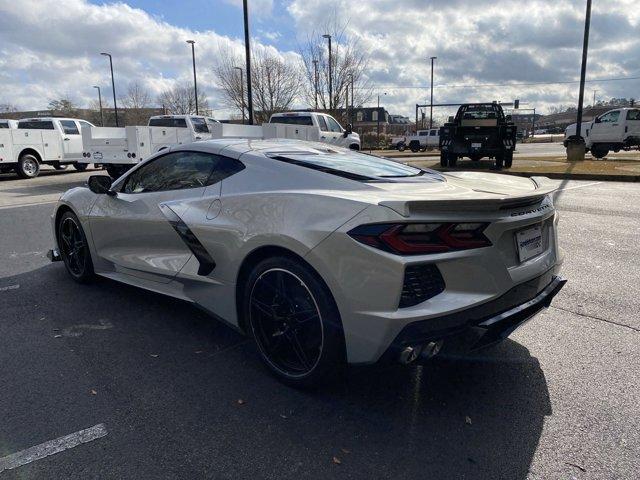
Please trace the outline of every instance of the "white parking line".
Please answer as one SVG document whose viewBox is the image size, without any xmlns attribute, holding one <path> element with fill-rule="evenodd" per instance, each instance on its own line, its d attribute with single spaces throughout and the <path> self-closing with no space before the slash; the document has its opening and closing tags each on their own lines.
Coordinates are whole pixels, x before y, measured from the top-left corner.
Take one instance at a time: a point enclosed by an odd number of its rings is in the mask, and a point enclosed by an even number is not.
<svg viewBox="0 0 640 480">
<path fill-rule="evenodd" d="M 15 285 L 11 285 L 0 287 L 0 292 L 11 290 L 14 290 L 20 288 L 20 285 L 18 284 L 13 284 Z"/>
<path fill-rule="evenodd" d="M 564 188 L 559 189 L 556 191 L 562 191 L 580 188 L 591 186 L 603 183 L 604 182 L 593 182 L 591 183 L 578 185 Z"/>
<path fill-rule="evenodd" d="M 10 470 L 75 447 L 82 444 L 87 443 L 107 435 L 107 431 L 104 424 L 99 424 L 92 427 L 61 437 L 4 457 L 0 459 L 0 473 L 6 470 Z"/>
<path fill-rule="evenodd" d="M 53 200 L 49 201 L 37 202 L 32 203 L 22 204 L 14 204 L 4 205 L 0 206 L 0 210 L 5 209 L 10 209 L 24 207 L 36 206 L 40 205 L 53 204 L 57 203 L 58 200 Z"/>
</svg>

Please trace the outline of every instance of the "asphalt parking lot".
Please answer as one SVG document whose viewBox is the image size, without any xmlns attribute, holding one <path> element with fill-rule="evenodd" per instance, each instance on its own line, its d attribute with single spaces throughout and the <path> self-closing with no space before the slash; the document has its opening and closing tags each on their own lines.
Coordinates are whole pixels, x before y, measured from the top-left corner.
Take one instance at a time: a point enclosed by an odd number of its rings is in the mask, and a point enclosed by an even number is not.
<svg viewBox="0 0 640 480">
<path fill-rule="evenodd" d="M 569 281 L 552 306 L 495 349 L 468 358 L 443 358 L 424 366 L 359 369 L 331 388 L 317 392 L 295 391 L 276 382 L 262 367 L 250 344 L 243 337 L 187 304 L 105 280 L 86 287 L 70 281 L 61 264 L 50 264 L 44 255 L 52 243 L 49 219 L 55 200 L 65 189 L 82 184 L 91 172 L 70 172 L 51 172 L 33 180 L 17 180 L 11 175 L 0 175 L 0 468 L 0 479 L 27 478 L 304 478 L 633 479 L 640 470 L 640 281 L 640 188 L 632 183 L 563 181 L 556 200 L 560 214 L 560 242 L 566 253 L 563 274 Z M 3 472 L 2 458 L 95 426 L 100 435 L 65 440 L 66 450 Z"/>
</svg>

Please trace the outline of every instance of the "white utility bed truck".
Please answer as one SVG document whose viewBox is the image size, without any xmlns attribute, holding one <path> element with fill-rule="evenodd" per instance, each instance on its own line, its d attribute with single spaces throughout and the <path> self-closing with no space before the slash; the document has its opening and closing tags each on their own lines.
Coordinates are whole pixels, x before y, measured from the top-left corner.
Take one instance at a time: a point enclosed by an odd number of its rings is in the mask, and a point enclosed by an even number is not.
<svg viewBox="0 0 640 480">
<path fill-rule="evenodd" d="M 353 132 L 351 124 L 345 129 L 330 115 L 317 112 L 283 112 L 274 114 L 270 117 L 269 124 L 277 124 L 294 125 L 312 127 L 319 129 L 319 141 L 354 150 L 360 150 L 361 144 L 360 138 L 358 134 Z"/>
<path fill-rule="evenodd" d="M 591 122 L 583 125 L 586 148 L 590 151 L 593 157 L 598 158 L 604 158 L 611 151 L 618 152 L 621 150 L 630 150 L 634 148 L 640 148 L 640 108 L 618 108 L 607 112 L 597 117 Z"/>
<path fill-rule="evenodd" d="M 82 134 L 83 151 L 81 161 L 88 163 L 93 163 L 104 166 L 112 177 L 117 178 L 132 166 L 156 152 L 174 146 L 211 138 L 211 128 L 220 123 L 209 117 L 189 115 L 164 115 L 151 117 L 147 126 L 128 126 L 119 128 L 111 127 L 94 127 L 83 129 Z"/>
<path fill-rule="evenodd" d="M 82 171 L 87 168 L 88 163 L 78 163 L 83 157 L 82 138 L 80 132 L 83 127 L 94 127 L 90 123 L 83 120 L 64 118 L 43 117 L 19 120 L 16 128 L 0 128 L 0 172 L 5 173 L 13 170 L 22 178 L 33 178 L 38 176 L 41 164 L 48 164 L 59 170 L 65 169 L 69 164 L 73 164 L 76 169 Z"/>
<path fill-rule="evenodd" d="M 432 129 L 418 130 L 416 134 L 399 137 L 393 137 L 391 141 L 392 146 L 403 152 L 407 147 L 411 149 L 412 152 L 425 151 L 428 149 L 434 149 L 439 147 L 439 128 L 433 128 Z"/>
<path fill-rule="evenodd" d="M 251 138 L 255 139 L 284 138 L 323 142 L 338 145 L 337 143 L 327 141 L 327 132 L 314 125 L 275 122 L 259 126 L 221 123 L 204 117 L 186 116 L 164 116 L 160 117 L 152 117 L 146 127 L 133 126 L 121 128 L 88 128 L 83 130 L 84 161 L 103 165 L 111 177 L 118 178 L 130 168 L 154 153 L 172 146 L 208 139 L 233 138 Z M 159 119 L 173 126 L 156 126 Z M 347 138 L 341 133 L 341 138 Z M 206 120 L 203 124 L 200 120 Z M 341 144 L 338 146 L 350 146 Z"/>
</svg>

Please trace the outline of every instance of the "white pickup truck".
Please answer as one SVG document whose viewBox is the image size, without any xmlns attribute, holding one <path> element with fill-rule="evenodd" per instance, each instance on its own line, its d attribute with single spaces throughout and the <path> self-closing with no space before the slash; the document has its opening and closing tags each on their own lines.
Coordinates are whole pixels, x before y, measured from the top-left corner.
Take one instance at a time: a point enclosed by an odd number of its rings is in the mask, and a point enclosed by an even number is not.
<svg viewBox="0 0 640 480">
<path fill-rule="evenodd" d="M 17 127 L 18 122 L 17 120 L 7 119 L 0 119 L 0 129 L 16 129 Z"/>
<path fill-rule="evenodd" d="M 314 127 L 319 129 L 319 141 L 354 150 L 360 150 L 361 144 L 360 138 L 358 134 L 353 132 L 351 125 L 347 125 L 346 129 L 341 126 L 339 122 L 330 115 L 317 112 L 284 112 L 274 114 L 270 117 L 269 124 L 281 124 Z"/>
<path fill-rule="evenodd" d="M 418 130 L 415 135 L 409 135 L 402 137 L 393 137 L 391 143 L 393 147 L 403 152 L 407 147 L 411 149 L 412 152 L 425 151 L 428 149 L 438 148 L 439 144 L 439 128 L 431 128 L 433 129 Z"/>
<path fill-rule="evenodd" d="M 111 176 L 115 178 L 119 176 L 135 164 L 154 153 L 173 146 L 211 138 L 212 127 L 221 123 L 209 117 L 190 115 L 164 115 L 151 117 L 147 126 L 130 126 L 118 128 L 110 127 L 94 127 L 83 129 L 82 134 L 83 152 L 81 161 L 103 165 Z"/>
<path fill-rule="evenodd" d="M 73 164 L 76 169 L 81 171 L 86 169 L 88 164 L 79 162 L 83 157 L 82 138 L 80 132 L 83 127 L 94 127 L 90 123 L 80 119 L 66 118 L 43 117 L 19 120 L 15 128 L 0 128 L 0 173 L 14 171 L 22 178 L 33 178 L 39 175 L 41 164 L 48 164 L 59 170 L 66 169 L 69 164 Z"/>
<path fill-rule="evenodd" d="M 619 108 L 607 112 L 597 117 L 593 121 L 585 123 L 581 126 L 581 136 L 585 141 L 586 148 L 596 158 L 604 158 L 611 151 L 617 152 L 634 148 L 640 148 L 640 108 Z M 576 124 L 571 124 L 565 131 L 565 148 L 568 137 L 576 135 Z"/>
<path fill-rule="evenodd" d="M 234 138 L 266 139 L 273 138 L 284 138 L 314 141 L 322 141 L 320 129 L 314 126 L 275 123 L 258 126 L 235 124 L 225 124 L 213 121 L 206 124 L 206 132 L 203 127 L 194 127 L 193 117 L 188 117 L 187 122 L 188 127 L 161 127 L 157 126 L 114 128 L 86 128 L 82 130 L 85 161 L 104 166 L 111 177 L 117 178 L 129 169 L 155 152 L 180 144 L 209 139 Z M 153 116 L 149 123 L 155 123 Z"/>
</svg>

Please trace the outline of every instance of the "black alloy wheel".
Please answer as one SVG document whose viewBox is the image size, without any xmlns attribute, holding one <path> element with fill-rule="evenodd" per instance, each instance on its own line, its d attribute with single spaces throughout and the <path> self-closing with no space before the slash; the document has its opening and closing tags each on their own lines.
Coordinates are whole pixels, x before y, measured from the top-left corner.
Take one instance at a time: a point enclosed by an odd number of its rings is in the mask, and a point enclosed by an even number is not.
<svg viewBox="0 0 640 480">
<path fill-rule="evenodd" d="M 245 288 L 244 315 L 261 358 L 267 367 L 280 379 L 293 386 L 316 386 L 328 379 L 339 374 L 345 363 L 344 337 L 341 320 L 334 301 L 323 282 L 306 266 L 288 257 L 276 257 L 260 262 L 250 275 Z"/>
<path fill-rule="evenodd" d="M 58 225 L 58 244 L 60 251 L 61 258 L 63 259 L 66 269 L 73 279 L 81 283 L 85 283 L 92 279 L 94 274 L 89 248 L 86 237 L 78 219 L 73 213 L 68 211 L 64 213 Z"/>
</svg>

